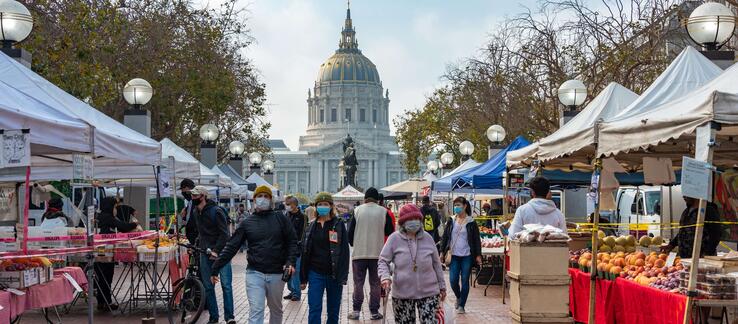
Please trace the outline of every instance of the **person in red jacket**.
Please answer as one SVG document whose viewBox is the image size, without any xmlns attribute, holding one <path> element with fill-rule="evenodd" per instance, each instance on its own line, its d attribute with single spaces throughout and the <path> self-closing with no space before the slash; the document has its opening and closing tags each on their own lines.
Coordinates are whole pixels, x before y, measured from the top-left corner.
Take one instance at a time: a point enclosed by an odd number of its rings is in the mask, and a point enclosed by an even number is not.
<svg viewBox="0 0 738 324">
<path fill-rule="evenodd" d="M 396 220 L 395 216 L 390 208 L 388 208 L 385 204 L 383 193 L 382 195 L 380 192 L 379 197 L 379 204 L 387 209 L 387 211 L 390 216 L 392 220 L 392 224 L 393 232 L 396 228 Z M 386 243 L 388 236 L 385 236 L 384 240 Z"/>
</svg>

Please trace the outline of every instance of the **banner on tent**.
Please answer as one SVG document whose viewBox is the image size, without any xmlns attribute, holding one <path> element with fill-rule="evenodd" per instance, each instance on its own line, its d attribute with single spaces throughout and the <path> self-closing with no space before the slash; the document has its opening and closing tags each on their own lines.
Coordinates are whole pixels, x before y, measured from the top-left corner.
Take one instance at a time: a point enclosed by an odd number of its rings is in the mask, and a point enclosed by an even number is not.
<svg viewBox="0 0 738 324">
<path fill-rule="evenodd" d="M 80 185 L 85 186 L 90 184 L 93 178 L 94 170 L 94 164 L 93 159 L 91 154 L 73 154 L 73 164 L 72 185 Z"/>
<path fill-rule="evenodd" d="M 0 145 L 0 168 L 30 166 L 31 156 L 31 147 L 29 130 L 26 129 L 22 130 L 0 130 Z"/>
</svg>

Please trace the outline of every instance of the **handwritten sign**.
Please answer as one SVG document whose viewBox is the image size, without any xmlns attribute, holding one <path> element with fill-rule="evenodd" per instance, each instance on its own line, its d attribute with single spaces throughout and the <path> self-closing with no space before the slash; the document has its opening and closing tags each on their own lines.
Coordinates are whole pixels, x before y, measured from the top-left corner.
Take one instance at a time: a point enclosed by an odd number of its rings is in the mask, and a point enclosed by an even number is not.
<svg viewBox="0 0 738 324">
<path fill-rule="evenodd" d="M 14 167 L 29 166 L 31 162 L 31 151 L 30 135 L 27 130 L 6 130 L 4 131 L 0 131 L 0 167 Z"/>
<path fill-rule="evenodd" d="M 73 154 L 73 169 L 72 182 L 73 184 L 88 185 L 92 182 L 94 169 L 92 155 L 88 154 Z"/>
<path fill-rule="evenodd" d="M 696 160 L 685 156 L 683 157 L 681 178 L 682 190 L 682 194 L 685 196 L 697 199 L 702 199 L 707 201 L 711 201 L 712 166 L 709 163 Z"/>
</svg>

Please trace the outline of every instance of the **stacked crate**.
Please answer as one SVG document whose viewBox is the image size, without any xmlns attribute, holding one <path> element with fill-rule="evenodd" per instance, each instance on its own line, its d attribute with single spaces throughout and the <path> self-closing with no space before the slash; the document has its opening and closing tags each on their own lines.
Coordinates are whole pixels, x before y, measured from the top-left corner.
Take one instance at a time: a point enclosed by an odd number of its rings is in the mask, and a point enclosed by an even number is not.
<svg viewBox="0 0 738 324">
<path fill-rule="evenodd" d="M 511 316 L 514 323 L 573 323 L 569 313 L 569 288 L 570 278 L 568 274 L 568 266 L 569 248 L 567 242 L 543 242 L 521 243 L 517 241 L 510 241 L 510 266 L 508 274 L 510 281 Z"/>
</svg>

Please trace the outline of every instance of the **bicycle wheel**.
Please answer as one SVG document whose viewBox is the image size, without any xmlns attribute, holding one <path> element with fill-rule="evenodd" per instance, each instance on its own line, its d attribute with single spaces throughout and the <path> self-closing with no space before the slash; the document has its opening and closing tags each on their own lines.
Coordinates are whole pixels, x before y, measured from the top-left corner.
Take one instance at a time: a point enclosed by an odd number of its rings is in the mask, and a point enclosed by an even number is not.
<svg viewBox="0 0 738 324">
<path fill-rule="evenodd" d="M 204 309 L 205 303 L 205 290 L 203 284 L 197 279 L 191 277 L 183 280 L 177 285 L 168 304 L 168 317 L 170 324 L 187 324 L 196 323 Z"/>
</svg>

